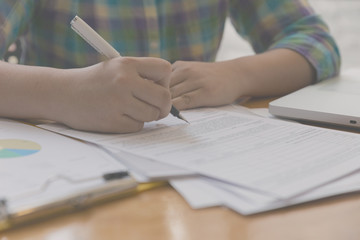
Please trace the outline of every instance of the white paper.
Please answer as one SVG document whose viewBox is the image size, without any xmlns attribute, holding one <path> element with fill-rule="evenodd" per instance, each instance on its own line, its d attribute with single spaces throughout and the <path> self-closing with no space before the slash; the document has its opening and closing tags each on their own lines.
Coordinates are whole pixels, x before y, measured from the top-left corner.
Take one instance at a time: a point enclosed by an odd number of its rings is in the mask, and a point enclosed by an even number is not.
<svg viewBox="0 0 360 240">
<path fill-rule="evenodd" d="M 195 175 L 195 173 L 191 171 L 163 163 L 149 159 L 114 148 L 107 148 L 115 158 L 125 165 L 132 173 L 136 173 L 137 180 L 142 182 L 147 181 L 147 182 L 157 180 L 165 180 L 171 178 L 181 177 Z"/>
<path fill-rule="evenodd" d="M 125 166 L 92 144 L 87 144 L 28 125 L 5 119 L 0 119 L 0 158 L 0 198 L 6 198 L 10 208 L 21 205 L 30 205 L 30 203 L 54 199 L 73 193 L 84 187 L 87 188 L 97 186 L 103 183 L 102 174 L 128 170 Z M 27 148 L 16 145 L 22 141 L 30 141 Z M 18 156 L 8 156 L 5 154 L 17 153 L 18 151 Z M 27 151 L 33 148 L 36 150 L 31 155 Z"/>
<path fill-rule="evenodd" d="M 174 179 L 170 180 L 171 186 L 176 189 L 176 190 L 187 202 L 193 209 L 209 208 L 210 207 L 221 206 L 225 205 L 220 195 L 214 192 L 213 186 L 210 185 L 200 177 L 190 177 L 184 178 Z"/>
<path fill-rule="evenodd" d="M 183 112 L 184 115 L 192 124 L 174 123 L 174 118 L 169 117 L 161 121 L 149 124 L 143 131 L 134 134 L 112 135 L 85 133 L 55 126 L 47 125 L 47 127 L 59 132 L 116 148 L 150 159 L 189 170 L 239 186 L 245 187 L 260 191 L 280 199 L 285 199 L 332 180 L 360 168 L 360 135 L 313 127 L 299 124 L 254 116 L 231 111 L 227 108 L 212 108 L 208 109 L 200 109 Z"/>
<path fill-rule="evenodd" d="M 173 187 L 183 196 L 190 206 L 194 209 L 206 208 L 218 206 L 225 206 L 241 214 L 246 215 L 252 214 L 276 208 L 281 204 L 274 198 L 257 193 L 250 190 L 234 186 L 204 177 L 190 177 L 188 178 L 171 180 L 170 182 Z M 284 206 L 283 202 L 281 206 Z"/>
<path fill-rule="evenodd" d="M 140 157 L 134 153 L 123 151 L 113 144 L 117 139 L 132 135 L 143 134 L 146 132 L 158 131 L 160 129 L 166 129 L 171 126 L 177 127 L 188 126 L 185 122 L 169 115 L 167 118 L 161 121 L 146 123 L 144 128 L 140 133 L 130 134 L 105 134 L 81 131 L 71 129 L 61 124 L 52 123 L 50 124 L 40 124 L 39 127 L 63 134 L 69 136 L 84 140 L 98 144 L 111 151 L 114 157 L 133 170 L 141 181 L 162 179 L 170 177 L 176 177 L 193 175 L 195 173 L 189 170 L 158 162 L 152 159 L 141 156 Z M 247 114 L 254 114 L 249 109 L 241 106 L 233 105 L 229 105 L 222 109 L 229 111 L 240 112 Z"/>
</svg>

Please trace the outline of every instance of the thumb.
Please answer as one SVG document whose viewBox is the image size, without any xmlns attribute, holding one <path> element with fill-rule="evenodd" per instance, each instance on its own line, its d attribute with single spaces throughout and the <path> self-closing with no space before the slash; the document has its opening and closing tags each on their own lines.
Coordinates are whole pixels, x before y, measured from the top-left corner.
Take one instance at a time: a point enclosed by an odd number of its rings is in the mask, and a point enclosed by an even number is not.
<svg viewBox="0 0 360 240">
<path fill-rule="evenodd" d="M 170 76 L 172 71 L 172 67 L 170 63 L 169 62 L 165 60 L 160 58 L 146 57 L 141 57 L 143 58 L 136 58 L 135 65 L 135 67 L 138 73 L 141 77 L 152 81 L 167 88 L 169 88 L 170 80 Z"/>
</svg>

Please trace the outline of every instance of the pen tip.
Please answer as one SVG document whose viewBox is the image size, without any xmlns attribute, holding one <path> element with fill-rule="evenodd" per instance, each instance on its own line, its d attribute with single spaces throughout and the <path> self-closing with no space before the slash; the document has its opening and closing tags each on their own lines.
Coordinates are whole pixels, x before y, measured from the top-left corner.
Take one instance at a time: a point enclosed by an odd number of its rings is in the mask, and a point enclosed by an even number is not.
<svg viewBox="0 0 360 240">
<path fill-rule="evenodd" d="M 184 118 L 181 114 L 179 114 L 179 118 L 186 122 L 186 123 L 190 124 L 190 122 Z"/>
</svg>

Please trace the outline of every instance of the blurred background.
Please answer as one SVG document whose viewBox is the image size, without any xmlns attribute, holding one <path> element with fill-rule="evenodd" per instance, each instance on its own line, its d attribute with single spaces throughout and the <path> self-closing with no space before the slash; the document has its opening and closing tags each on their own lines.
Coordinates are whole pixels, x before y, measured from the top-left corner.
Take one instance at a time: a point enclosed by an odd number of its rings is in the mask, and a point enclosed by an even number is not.
<svg viewBox="0 0 360 240">
<path fill-rule="evenodd" d="M 310 3 L 316 11 L 325 21 L 328 25 L 332 34 L 335 38 L 340 50 L 342 57 L 342 69 L 355 68 L 355 67 L 360 68 L 360 0 L 309 0 Z M 217 57 L 217 61 L 232 59 L 239 56 L 253 54 L 252 50 L 248 43 L 241 39 L 237 34 L 231 25 L 230 20 L 226 24 L 224 37 Z"/>
<path fill-rule="evenodd" d="M 342 58 L 342 69 L 356 68 L 360 68 L 360 0 L 309 0 L 310 3 L 317 12 L 328 24 L 331 32 L 337 42 L 341 52 Z M 227 21 L 225 28 L 225 32 L 216 61 L 231 59 L 241 56 L 253 54 L 253 51 L 247 42 L 240 38 L 231 25 L 230 21 Z M 9 51 L 5 57 L 6 60 L 13 63 L 18 63 L 22 45 L 18 40 L 17 44 L 10 47 Z"/>
</svg>

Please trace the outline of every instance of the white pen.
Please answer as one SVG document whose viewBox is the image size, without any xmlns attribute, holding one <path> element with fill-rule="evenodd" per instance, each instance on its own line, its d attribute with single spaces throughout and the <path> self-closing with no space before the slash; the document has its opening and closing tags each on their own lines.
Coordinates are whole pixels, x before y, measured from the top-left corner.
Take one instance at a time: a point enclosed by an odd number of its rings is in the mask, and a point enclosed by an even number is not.
<svg viewBox="0 0 360 240">
<path fill-rule="evenodd" d="M 84 21 L 79 17 L 75 16 L 71 22 L 71 28 L 77 33 L 87 42 L 95 49 L 100 53 L 110 59 L 112 58 L 119 57 L 121 56 L 119 52 L 115 49 L 106 41 L 94 30 Z"/>
<path fill-rule="evenodd" d="M 100 53 L 107 57 L 109 59 L 111 59 L 117 57 L 121 57 L 120 53 L 115 49 L 105 40 L 93 29 L 84 21 L 83 21 L 80 17 L 76 16 L 72 19 L 71 23 L 71 28 L 78 34 L 95 49 Z M 170 112 L 173 116 L 174 116 L 185 121 L 185 122 L 189 123 L 180 113 L 173 105 Z"/>
</svg>

